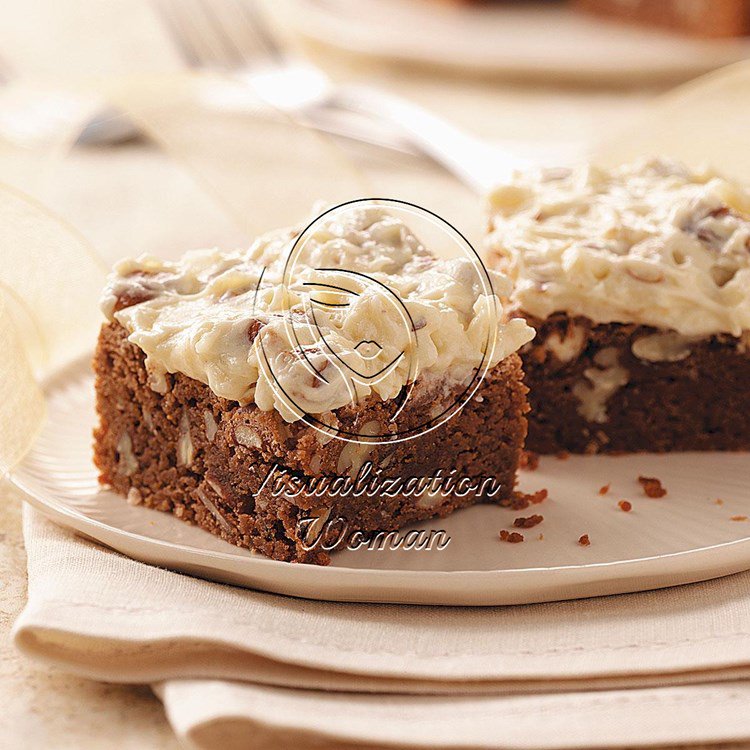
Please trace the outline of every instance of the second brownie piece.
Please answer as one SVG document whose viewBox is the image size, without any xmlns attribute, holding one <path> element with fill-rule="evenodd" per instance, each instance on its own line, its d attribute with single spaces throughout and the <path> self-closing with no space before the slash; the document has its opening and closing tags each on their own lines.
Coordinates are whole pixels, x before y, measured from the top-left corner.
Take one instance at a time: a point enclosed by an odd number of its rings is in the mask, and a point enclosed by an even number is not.
<svg viewBox="0 0 750 750">
<path fill-rule="evenodd" d="M 750 333 L 750 195 L 743 187 L 709 171 L 694 172 L 679 163 L 653 159 L 609 171 L 592 167 L 518 175 L 514 182 L 497 189 L 491 198 L 492 224 L 488 250 L 491 262 L 514 279 L 513 302 L 517 313 L 537 329 L 537 336 L 521 350 L 532 405 L 527 446 L 538 453 L 750 449 Z"/>
</svg>

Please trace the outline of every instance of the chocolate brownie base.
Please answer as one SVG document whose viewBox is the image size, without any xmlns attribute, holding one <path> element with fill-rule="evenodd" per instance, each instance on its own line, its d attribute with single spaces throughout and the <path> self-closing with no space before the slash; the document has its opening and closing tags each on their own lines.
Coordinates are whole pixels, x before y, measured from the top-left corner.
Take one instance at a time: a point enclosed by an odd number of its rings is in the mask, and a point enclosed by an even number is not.
<svg viewBox="0 0 750 750">
<path fill-rule="evenodd" d="M 330 549 L 346 545 L 349 533 L 395 530 L 420 519 L 446 515 L 459 508 L 486 499 L 477 493 L 410 496 L 408 492 L 386 497 L 325 491 L 313 497 L 306 493 L 277 492 L 268 477 L 281 478 L 291 491 L 312 478 L 354 476 L 369 462 L 381 478 L 432 477 L 438 474 L 493 479 L 502 489 L 491 500 L 502 503 L 512 496 L 516 470 L 525 434 L 527 404 L 519 357 L 512 354 L 489 373 L 476 393 L 458 414 L 438 428 L 410 440 L 382 444 L 346 442 L 326 436 L 301 422 L 287 423 L 277 414 L 217 397 L 207 386 L 179 373 L 166 376 L 166 387 L 161 394 L 151 389 L 142 351 L 128 341 L 125 330 L 115 322 L 103 325 L 94 361 L 99 425 L 95 431 L 95 460 L 102 481 L 133 503 L 169 512 L 239 546 L 257 550 L 275 559 L 327 564 Z M 372 399 L 359 407 L 347 406 L 333 413 L 341 428 L 363 432 L 388 422 L 392 404 Z M 419 383 L 398 422 L 417 425 L 427 412 L 453 396 L 436 385 Z M 315 517 L 313 541 L 322 528 L 325 532 L 311 549 L 310 526 L 300 521 Z"/>
<path fill-rule="evenodd" d="M 671 347 L 672 361 L 652 361 L 636 356 L 633 350 L 648 354 L 648 343 L 665 333 L 642 325 L 596 324 L 584 317 L 571 318 L 559 313 L 542 321 L 524 315 L 538 334 L 521 352 L 531 407 L 527 448 L 537 453 L 552 454 L 565 451 L 574 453 L 711 450 L 750 450 L 750 340 L 720 335 Z"/>
</svg>

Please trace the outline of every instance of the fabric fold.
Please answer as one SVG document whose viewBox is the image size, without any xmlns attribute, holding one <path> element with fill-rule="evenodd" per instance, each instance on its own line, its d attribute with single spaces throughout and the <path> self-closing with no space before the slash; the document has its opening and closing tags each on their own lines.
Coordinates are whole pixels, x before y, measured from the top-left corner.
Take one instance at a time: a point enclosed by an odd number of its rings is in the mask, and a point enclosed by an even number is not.
<svg viewBox="0 0 750 750">
<path fill-rule="evenodd" d="M 157 688 L 176 734 L 191 746 L 200 750 L 238 750 L 286 747 L 366 748 L 375 747 L 447 748 L 494 748 L 556 750 L 567 748 L 636 747 L 741 741 L 750 738 L 750 685 L 743 683 L 640 690 L 627 690 L 556 695 L 444 697 L 428 696 L 380 696 L 289 690 L 228 682 L 175 680 Z"/>
<path fill-rule="evenodd" d="M 93 679 L 143 683 L 178 678 L 222 678 L 320 689 L 412 693 L 443 693 L 555 691 L 723 681 L 745 678 L 750 671 L 750 574 L 740 574 L 704 584 L 624 596 L 514 607 L 480 608 L 447 608 L 319 602 L 295 599 L 208 582 L 139 563 L 74 535 L 26 508 L 24 528 L 29 560 L 29 602 L 14 628 L 15 642 L 24 652 Z"/>
</svg>

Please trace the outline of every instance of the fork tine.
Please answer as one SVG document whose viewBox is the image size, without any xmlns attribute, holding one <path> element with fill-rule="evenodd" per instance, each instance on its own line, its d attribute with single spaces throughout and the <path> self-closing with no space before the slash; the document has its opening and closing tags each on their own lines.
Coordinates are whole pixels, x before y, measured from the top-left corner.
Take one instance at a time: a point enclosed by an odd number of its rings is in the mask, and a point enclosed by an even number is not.
<svg viewBox="0 0 750 750">
<path fill-rule="evenodd" d="M 175 14 L 172 12 L 170 0 L 154 0 L 152 5 L 166 29 L 170 38 L 176 45 L 180 53 L 188 64 L 192 67 L 198 67 L 204 63 L 203 57 L 195 46 L 192 40 L 185 30 L 179 13 Z"/>
<path fill-rule="evenodd" d="M 227 67 L 234 68 L 240 68 L 248 62 L 242 50 L 236 43 L 229 29 L 229 19 L 223 19 L 216 11 L 216 3 L 211 2 L 209 8 L 209 3 L 205 0 L 197 0 L 205 23 L 211 28 L 221 47 L 221 53 Z"/>
<path fill-rule="evenodd" d="M 258 8 L 257 0 L 233 0 L 245 20 L 243 27 L 253 37 L 255 41 L 265 52 L 268 56 L 274 58 L 277 62 L 282 62 L 286 56 L 283 50 L 277 42 L 272 31 L 266 22 L 263 11 Z"/>
<path fill-rule="evenodd" d="M 157 11 L 164 22 L 171 37 L 188 64 L 194 67 L 232 68 L 237 66 L 238 61 L 232 50 L 227 48 L 225 39 L 220 28 L 213 21 L 212 14 L 201 0 L 153 0 Z"/>
<path fill-rule="evenodd" d="M 284 55 L 266 26 L 253 0 L 152 0 L 170 35 L 188 64 L 195 67 L 216 67 L 233 70 L 249 67 L 260 59 L 278 64 L 283 61 Z"/>
</svg>

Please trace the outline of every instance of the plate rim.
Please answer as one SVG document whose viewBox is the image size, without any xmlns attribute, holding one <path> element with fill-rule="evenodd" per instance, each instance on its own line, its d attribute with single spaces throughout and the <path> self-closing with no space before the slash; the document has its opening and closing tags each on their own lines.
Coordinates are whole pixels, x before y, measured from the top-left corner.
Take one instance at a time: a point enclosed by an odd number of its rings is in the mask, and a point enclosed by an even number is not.
<svg viewBox="0 0 750 750">
<path fill-rule="evenodd" d="M 572 594 L 536 599 L 532 601 L 556 601 L 602 595 L 577 590 L 586 587 L 605 587 L 618 581 L 624 584 L 611 593 L 628 593 L 711 579 L 750 569 L 750 533 L 741 538 L 690 549 L 626 559 L 541 567 L 445 570 L 372 569 L 330 565 L 322 566 L 289 563 L 268 558 L 200 548 L 192 545 L 152 537 L 122 528 L 89 516 L 55 496 L 45 494 L 21 473 L 25 459 L 7 473 L 8 480 L 22 492 L 25 501 L 48 518 L 136 560 L 145 558 L 122 549 L 136 546 L 161 557 L 171 554 L 188 559 L 166 567 L 185 573 L 185 565 L 209 565 L 235 577 L 238 565 L 244 578 L 263 576 L 264 580 L 237 584 L 263 591 L 282 593 L 275 582 L 268 588 L 268 574 L 279 573 L 284 585 L 293 588 L 312 576 L 322 577 L 326 584 L 343 583 L 366 576 L 382 588 L 389 585 L 400 590 L 398 599 L 337 597 L 329 592 L 297 592 L 290 595 L 311 599 L 342 601 L 374 601 L 399 603 L 447 605 L 456 604 L 457 596 L 440 599 L 440 585 L 467 579 L 496 585 L 487 593 L 487 602 L 475 601 L 477 596 L 466 596 L 470 604 L 480 606 L 500 606 L 504 579 L 516 582 L 542 575 L 559 581 L 560 586 L 573 590 Z M 72 359 L 52 372 L 41 383 L 45 394 L 56 387 L 63 387 L 75 373 L 90 375 L 91 352 Z M 678 577 L 644 587 L 637 585 L 641 579 Z M 424 591 L 435 594 L 435 601 L 425 601 Z M 578 576 L 588 572 L 595 574 L 581 581 Z M 150 508 L 140 508 L 144 512 L 161 512 Z M 49 417 L 46 413 L 39 434 Z M 101 537 L 111 537 L 114 541 L 106 541 Z M 680 565 L 686 559 L 690 561 L 688 565 Z"/>
</svg>

